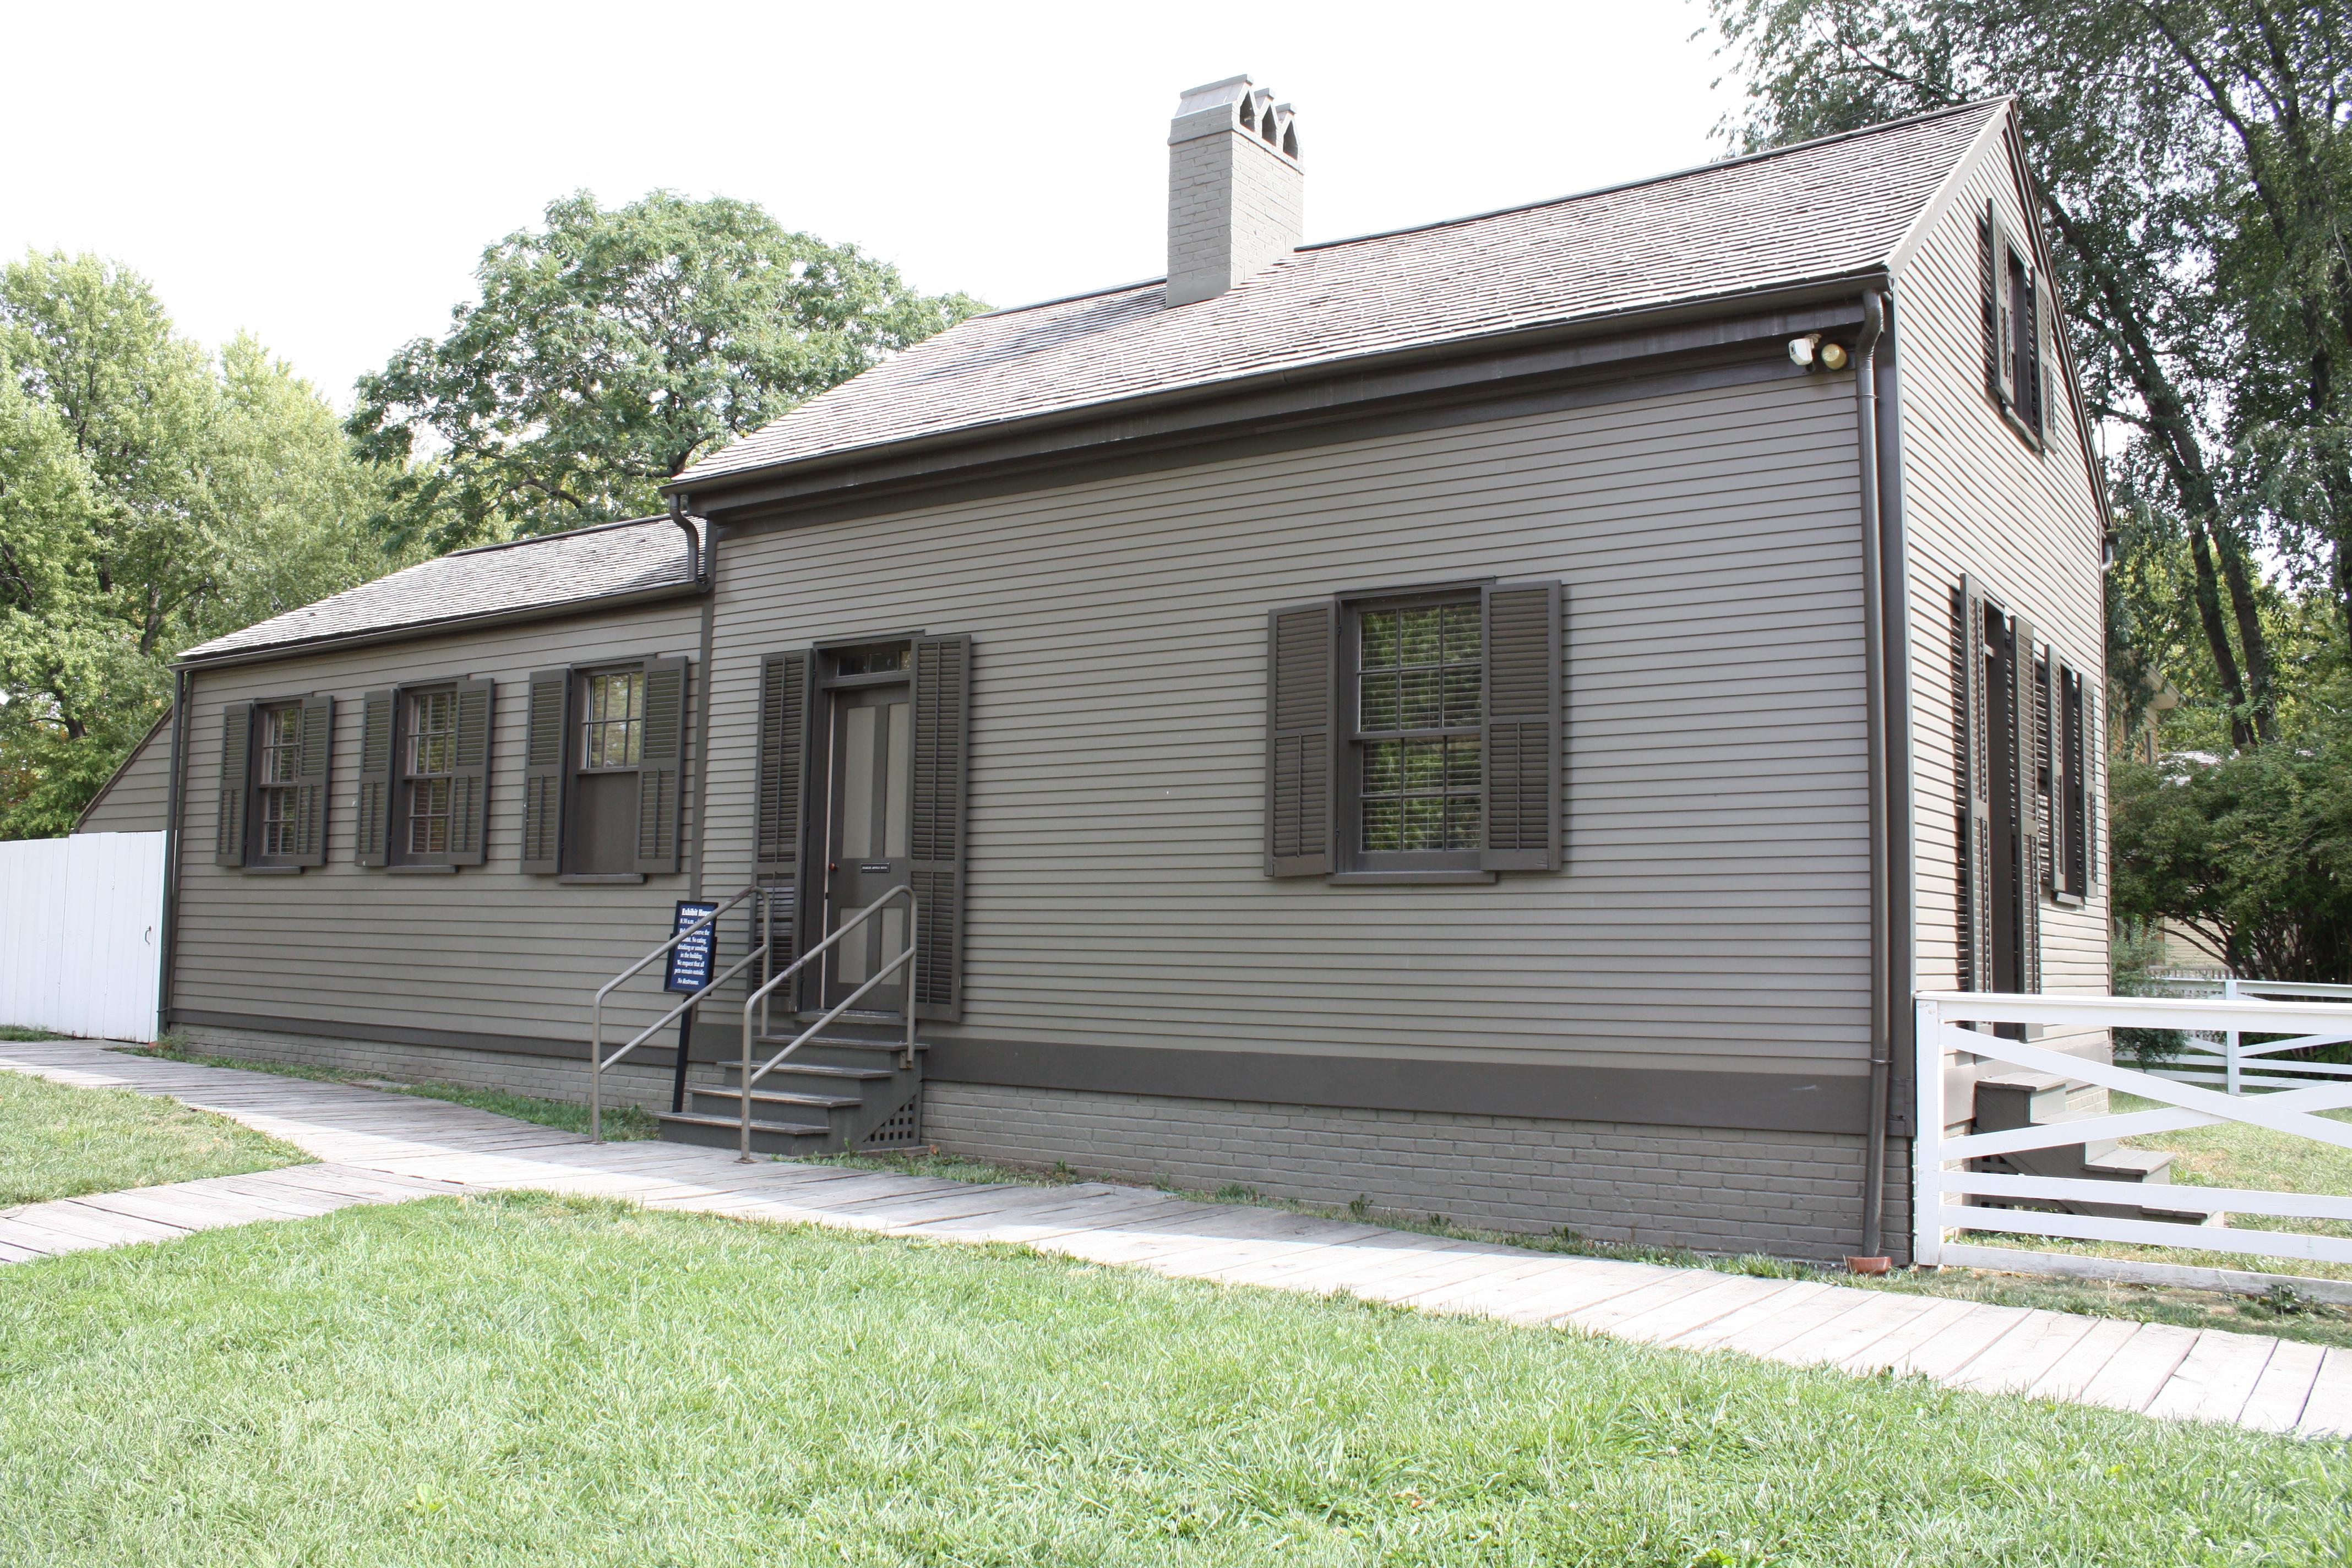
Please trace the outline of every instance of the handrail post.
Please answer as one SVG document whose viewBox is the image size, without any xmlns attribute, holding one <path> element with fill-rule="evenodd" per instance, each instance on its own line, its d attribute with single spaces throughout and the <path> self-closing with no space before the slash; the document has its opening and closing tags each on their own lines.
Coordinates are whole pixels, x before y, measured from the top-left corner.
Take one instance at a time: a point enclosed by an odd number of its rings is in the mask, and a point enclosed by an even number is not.
<svg viewBox="0 0 2352 1568">
<path fill-rule="evenodd" d="M 739 1077 L 739 1163 L 751 1163 L 750 1137 L 751 1126 L 751 1079 L 752 1049 L 752 1001 L 748 999 L 742 1010 L 741 1047 L 741 1063 Z M 763 985 L 761 997 L 764 1000 L 765 989 Z"/>
<path fill-rule="evenodd" d="M 602 1017 L 603 994 L 601 990 L 593 1000 L 592 1014 L 591 1138 L 593 1142 L 601 1143 L 601 1101 L 600 1093 L 603 1056 L 602 1046 Z"/>
<path fill-rule="evenodd" d="M 1915 1123 L 1913 1139 L 1912 1260 L 1913 1267 L 1939 1267 L 1942 1248 L 1942 1148 L 1945 1122 L 1940 1012 L 1937 1003 L 1922 998 L 1916 1003 L 1915 1040 Z"/>
<path fill-rule="evenodd" d="M 919 936 L 919 897 L 909 885 L 908 891 L 908 906 L 907 951 L 908 958 L 902 981 L 904 1003 L 902 1008 L 906 1028 L 905 1041 L 900 1064 L 902 1069 L 912 1069 L 915 1061 L 917 987 L 919 961 L 915 956 Z"/>
</svg>

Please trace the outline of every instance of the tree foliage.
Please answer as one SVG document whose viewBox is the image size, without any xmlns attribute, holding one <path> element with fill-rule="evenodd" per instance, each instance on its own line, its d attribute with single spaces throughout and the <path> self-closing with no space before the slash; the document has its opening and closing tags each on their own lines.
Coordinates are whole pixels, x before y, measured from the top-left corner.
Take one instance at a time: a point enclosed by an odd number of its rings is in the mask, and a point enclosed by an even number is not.
<svg viewBox="0 0 2352 1568">
<path fill-rule="evenodd" d="M 2188 929 L 2235 973 L 2286 981 L 2352 982 L 2352 725 L 2336 720 L 2296 740 L 2221 755 L 2176 753 L 2157 763 L 2122 760 L 2113 768 L 2114 909 L 2127 922 L 2166 918 Z"/>
<path fill-rule="evenodd" d="M 214 358 L 180 336 L 145 280 L 95 258 L 34 254 L 0 270 L 0 838 L 60 833 L 169 701 L 168 660 L 190 644 L 324 596 L 396 565 L 363 525 L 383 493 L 382 474 L 353 458 L 332 410 L 281 363 L 242 337 Z"/>
<path fill-rule="evenodd" d="M 926 296 L 909 289 L 892 266 L 782 227 L 756 205 L 720 198 L 698 201 L 661 190 L 620 208 L 604 209 L 585 192 L 550 204 L 543 230 L 517 232 L 488 248 L 478 268 L 479 300 L 458 307 L 444 338 L 410 342 L 378 373 L 362 377 L 349 428 L 363 453 L 399 473 L 378 522 L 394 539 L 447 549 L 513 533 L 554 531 L 658 510 L 658 486 L 700 457 L 982 307 L 964 295 Z"/>
</svg>

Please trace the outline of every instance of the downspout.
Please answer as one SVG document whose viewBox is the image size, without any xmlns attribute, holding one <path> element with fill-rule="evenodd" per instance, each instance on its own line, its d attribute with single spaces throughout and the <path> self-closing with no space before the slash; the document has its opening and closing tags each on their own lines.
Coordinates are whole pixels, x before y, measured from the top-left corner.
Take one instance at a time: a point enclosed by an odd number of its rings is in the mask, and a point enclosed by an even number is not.
<svg viewBox="0 0 2352 1568">
<path fill-rule="evenodd" d="M 694 523 L 686 516 L 683 494 L 674 493 L 669 498 L 669 519 L 681 529 L 687 539 L 689 579 L 707 587 L 706 568 L 702 556 L 701 537 Z"/>
<path fill-rule="evenodd" d="M 167 1032 L 176 957 L 176 917 L 184 795 L 184 780 L 191 672 L 183 667 L 174 670 L 173 707 L 167 816 L 164 873 L 159 938 L 157 1012 L 155 1028 L 158 1037 Z"/>
<path fill-rule="evenodd" d="M 1885 324 L 1885 301 L 1876 289 L 1863 291 L 1864 322 L 1854 348 L 1865 635 L 1866 752 L 1870 882 L 1870 1061 L 1860 1259 L 1881 1259 L 1885 1152 L 1892 1060 L 1893 986 L 1891 897 L 1893 862 L 1888 806 L 1887 682 L 1884 637 L 1886 619 L 1881 513 L 1876 350 Z"/>
</svg>

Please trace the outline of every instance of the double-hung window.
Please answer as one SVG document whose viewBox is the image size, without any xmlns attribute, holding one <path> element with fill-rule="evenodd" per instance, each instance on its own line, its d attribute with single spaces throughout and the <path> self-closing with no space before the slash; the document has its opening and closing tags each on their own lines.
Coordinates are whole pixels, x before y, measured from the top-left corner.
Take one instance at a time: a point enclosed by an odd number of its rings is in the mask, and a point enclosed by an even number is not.
<svg viewBox="0 0 2352 1568">
<path fill-rule="evenodd" d="M 1381 602 L 1349 607 L 1342 635 L 1354 654 L 1352 858 L 1363 868 L 1476 868 L 1484 839 L 1484 640 L 1480 598 L 1474 595 L 1430 602 Z"/>
<path fill-rule="evenodd" d="M 256 710 L 254 816 L 255 840 L 252 865 L 292 865 L 298 851 L 298 793 L 300 784 L 301 706 L 294 701 L 262 706 Z"/>
<path fill-rule="evenodd" d="M 402 693 L 405 706 L 402 765 L 404 805 L 403 835 L 407 856 L 443 856 L 451 849 L 457 762 L 457 697 L 453 688 Z"/>
<path fill-rule="evenodd" d="M 222 708 L 215 861 L 218 865 L 255 871 L 283 871 L 324 864 L 328 784 L 333 723 L 332 699 L 312 696 L 296 699 L 230 702 Z"/>
</svg>

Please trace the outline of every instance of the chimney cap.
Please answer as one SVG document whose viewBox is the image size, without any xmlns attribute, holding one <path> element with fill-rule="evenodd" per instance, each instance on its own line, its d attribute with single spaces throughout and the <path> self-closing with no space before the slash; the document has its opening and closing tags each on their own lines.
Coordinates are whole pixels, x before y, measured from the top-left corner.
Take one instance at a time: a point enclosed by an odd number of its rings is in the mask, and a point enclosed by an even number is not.
<svg viewBox="0 0 2352 1568">
<path fill-rule="evenodd" d="M 1295 162 L 1299 156 L 1295 111 L 1289 102 L 1276 104 L 1272 90 L 1256 87 L 1246 73 L 1183 90 L 1171 126 L 1171 143 L 1230 130 L 1240 130 Z"/>
</svg>

